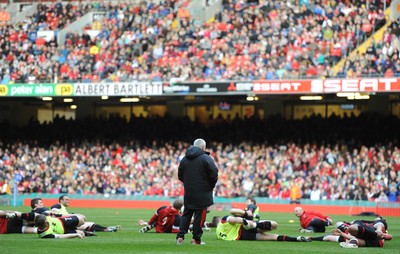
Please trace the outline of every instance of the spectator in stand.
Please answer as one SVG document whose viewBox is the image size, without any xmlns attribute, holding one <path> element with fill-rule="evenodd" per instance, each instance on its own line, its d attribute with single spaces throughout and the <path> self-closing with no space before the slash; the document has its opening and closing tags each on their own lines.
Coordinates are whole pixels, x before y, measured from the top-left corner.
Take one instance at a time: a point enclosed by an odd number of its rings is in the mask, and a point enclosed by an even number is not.
<svg viewBox="0 0 400 254">
<path fill-rule="evenodd" d="M 55 118 L 53 123 L 43 124 L 33 121 L 24 128 L 3 126 L 0 136 L 4 145 L 1 149 L 0 177 L 11 182 L 13 178 L 15 168 L 20 168 L 24 179 L 18 186 L 18 192 L 23 193 L 39 192 L 44 193 L 92 194 L 127 195 L 159 195 L 172 197 L 183 196 L 182 184 L 171 176 L 178 166 L 178 162 L 185 152 L 186 142 L 175 140 L 177 133 L 172 130 L 158 130 L 152 126 L 172 126 L 178 124 L 183 135 L 190 135 L 193 131 L 205 133 L 217 141 L 210 144 L 210 151 L 221 170 L 221 177 L 216 186 L 215 195 L 221 197 L 243 197 L 247 195 L 241 183 L 247 174 L 251 176 L 254 183 L 251 195 L 275 198 L 279 197 L 279 193 L 286 184 L 295 181 L 302 192 L 302 198 L 309 199 L 312 185 L 316 182 L 322 184 L 322 196 L 329 200 L 337 199 L 354 200 L 354 190 L 363 189 L 362 199 L 373 201 L 389 188 L 391 181 L 399 182 L 400 152 L 394 140 L 398 139 L 399 120 L 394 117 L 380 116 L 373 114 L 363 114 L 358 116 L 324 118 L 316 116 L 300 121 L 287 121 L 280 117 L 272 117 L 262 120 L 233 118 L 229 121 L 221 119 L 218 123 L 210 120 L 206 128 L 201 125 L 194 127 L 192 123 L 185 118 L 178 119 L 133 117 L 129 124 L 124 118 L 99 119 L 80 122 L 78 129 L 74 120 Z M 275 132 L 274 125 L 279 126 L 291 133 L 290 137 Z M 369 130 L 362 127 L 369 126 L 380 134 L 366 139 Z M 246 129 L 250 132 L 231 133 L 232 125 L 237 129 Z M 74 144 L 70 141 L 78 138 L 89 142 L 83 144 Z M 100 137 L 105 135 L 105 125 L 107 134 L 114 142 L 110 143 Z M 17 143 L 13 140 L 20 138 L 15 134 L 24 132 L 24 139 Z M 32 140 L 36 139 L 41 134 L 46 140 L 38 139 L 38 143 L 32 146 Z M 312 138 L 318 140 L 326 145 L 306 142 Z M 154 137 L 151 143 L 143 139 L 147 134 Z M 351 130 L 358 130 L 356 135 L 347 128 L 341 128 L 345 125 L 352 126 Z M 60 129 L 64 129 L 62 138 L 57 137 L 57 133 Z M 354 137 L 348 142 L 337 142 L 337 140 L 347 140 L 347 137 Z M 328 154 L 332 154 L 335 159 L 332 163 Z M 262 145 L 267 139 L 271 145 Z M 292 138 L 300 141 L 297 143 L 291 142 Z M 248 133 L 264 133 L 255 136 Z M 329 135 L 321 129 L 330 130 Z M 120 133 L 127 133 L 123 138 Z M 41 158 L 48 158 L 44 163 Z M 160 142 L 159 137 L 166 141 Z M 162 186 L 161 192 L 157 189 Z"/>
<path fill-rule="evenodd" d="M 400 191 L 398 190 L 398 186 L 399 184 L 395 182 L 392 182 L 389 186 L 388 190 L 385 193 L 387 197 L 389 202 L 399 202 L 400 196 Z"/>
<path fill-rule="evenodd" d="M 132 56 L 147 60 L 139 62 L 140 68 L 125 72 L 122 79 L 117 73 L 123 67 L 118 62 L 111 72 L 100 69 L 81 71 L 81 77 L 92 74 L 96 77 L 93 82 L 99 81 L 97 77 L 105 81 L 116 81 L 137 79 L 146 80 L 152 77 L 162 80 L 168 80 L 172 77 L 184 77 L 191 80 L 248 79 L 279 79 L 323 76 L 328 77 L 335 76 L 328 67 L 344 57 L 363 40 L 364 35 L 369 34 L 374 26 L 378 28 L 382 25 L 384 16 L 382 9 L 368 10 L 355 0 L 345 2 L 307 4 L 278 1 L 271 3 L 259 0 L 257 7 L 254 3 L 226 4 L 216 18 L 214 23 L 197 25 L 201 23 L 193 17 L 185 16 L 180 19 L 180 29 L 175 29 L 176 23 L 173 19 L 182 8 L 174 8 L 174 2 L 169 2 L 151 5 L 145 2 L 138 3 L 129 8 L 124 3 L 90 4 L 85 6 L 67 5 L 52 6 L 42 3 L 35 14 L 20 25 L 23 29 L 22 33 L 27 35 L 18 37 L 18 43 L 42 41 L 37 35 L 37 28 L 57 30 L 69 24 L 75 19 L 94 9 L 109 11 L 110 15 L 100 21 L 96 21 L 94 27 L 101 32 L 97 37 L 77 34 L 67 34 L 66 45 L 73 56 L 90 52 L 93 45 L 99 45 L 99 57 L 107 67 L 112 65 L 114 59 L 103 59 L 108 50 L 132 60 Z M 10 81 L 25 82 L 27 72 L 24 68 L 21 73 L 9 63 L 5 65 L 10 77 Z M 388 55 L 390 60 L 378 70 L 379 75 L 392 76 L 393 56 Z M 352 69 L 351 76 L 365 75 L 372 72 L 367 64 L 361 63 L 359 67 Z M 179 63 L 185 54 L 193 72 L 184 71 L 187 65 Z M 6 43 L 17 40 L 13 32 L 11 36 L 3 36 Z M 85 64 L 93 65 L 99 59 L 84 59 Z M 43 55 L 48 48 L 46 44 L 42 51 L 35 50 L 36 54 Z M 397 22 L 393 22 L 393 34 L 398 33 Z M 48 68 L 40 65 L 41 73 L 47 73 Z M 15 31 L 10 27 L 6 27 L 0 34 L 10 31 Z M 308 68 L 299 68 L 295 62 L 301 63 Z M 22 52 L 30 52 L 33 48 L 28 46 Z M 52 80 L 56 76 L 62 76 L 58 73 L 50 75 Z M 255 62 L 256 58 L 263 58 L 263 62 Z M 383 39 L 390 42 L 392 35 Z M 328 60 L 322 65 L 323 56 Z M 236 18 L 238 9 L 241 18 Z M 13 56 L 4 53 L 4 58 Z M 397 76 L 397 71 L 393 70 L 393 75 Z M 74 65 L 70 64 L 69 69 L 73 69 Z M 44 75 L 45 80 L 51 78 Z M 165 71 L 159 72 L 159 67 Z"/>
</svg>

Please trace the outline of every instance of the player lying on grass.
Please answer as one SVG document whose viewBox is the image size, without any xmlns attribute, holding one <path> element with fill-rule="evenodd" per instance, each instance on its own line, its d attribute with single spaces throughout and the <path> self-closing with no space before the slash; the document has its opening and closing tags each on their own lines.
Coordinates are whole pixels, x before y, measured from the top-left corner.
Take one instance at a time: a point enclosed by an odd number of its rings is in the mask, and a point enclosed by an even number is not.
<svg viewBox="0 0 400 254">
<path fill-rule="evenodd" d="M 77 228 L 85 223 L 85 218 L 80 215 L 68 216 L 56 218 L 40 214 L 35 217 L 35 224 L 38 228 L 37 230 L 40 238 L 77 238 L 75 237 L 81 238 L 85 238 L 85 232 L 81 230 L 77 230 Z"/>
<path fill-rule="evenodd" d="M 16 211 L 11 211 L 6 213 L 5 217 L 12 221 L 15 220 L 21 220 L 34 221 L 35 226 L 37 227 L 33 233 L 37 233 L 40 238 L 73 238 L 77 237 L 81 238 L 85 238 L 85 235 L 95 235 L 91 233 L 87 234 L 83 231 L 75 229 L 76 227 L 85 224 L 85 217 L 81 215 L 68 216 L 57 218 L 47 215 L 39 214 L 31 212 L 27 213 L 24 213 Z"/>
<path fill-rule="evenodd" d="M 332 230 L 331 234 L 325 236 L 315 237 L 311 237 L 312 240 L 321 241 L 339 242 L 341 247 L 347 248 L 370 247 L 383 247 L 385 242 L 392 239 L 392 235 L 388 234 L 387 231 L 388 226 L 385 219 L 379 217 L 372 221 L 362 220 L 357 220 L 350 222 L 340 222 L 336 223 L 336 229 Z"/>
<path fill-rule="evenodd" d="M 302 207 L 296 207 L 295 206 L 294 211 L 295 216 L 299 218 L 300 224 L 301 227 L 300 232 L 304 233 L 325 232 L 327 226 L 333 225 L 333 220 L 328 216 L 327 216 L 315 211 L 304 211 Z"/>
<path fill-rule="evenodd" d="M 228 215 L 221 218 L 217 225 L 216 232 L 217 238 L 221 240 L 231 241 L 236 240 L 246 240 L 269 241 L 279 241 L 302 242 L 309 242 L 312 240 L 303 236 L 291 237 L 292 236 L 265 233 L 269 231 L 276 230 L 278 226 L 277 222 L 273 221 L 262 220 L 257 222 L 245 219 L 245 218 Z"/>
<path fill-rule="evenodd" d="M 179 233 L 179 226 L 181 218 L 180 211 L 183 205 L 183 201 L 180 199 L 176 199 L 171 206 L 162 206 L 155 211 L 155 212 L 148 222 L 146 222 L 140 219 L 138 221 L 139 226 L 145 226 L 138 231 L 141 233 L 145 233 L 155 227 L 156 233 Z"/>
<path fill-rule="evenodd" d="M 138 220 L 138 224 L 143 227 L 138 231 L 141 233 L 145 233 L 154 228 L 156 229 L 156 233 L 179 233 L 179 226 L 181 218 L 181 214 L 180 212 L 183 206 L 183 201 L 180 199 L 176 199 L 171 206 L 162 206 L 158 208 L 148 222 L 141 219 Z M 210 227 L 216 227 L 216 224 L 213 224 L 213 222 L 205 222 L 202 230 L 210 230 Z M 192 229 L 190 224 L 189 230 L 193 230 Z"/>
<path fill-rule="evenodd" d="M 68 215 L 75 215 L 68 212 L 66 208 L 69 207 L 70 198 L 66 195 L 59 196 L 59 204 L 52 205 L 51 210 L 44 206 L 43 202 L 41 198 L 35 198 L 31 200 L 31 204 L 32 212 L 48 215 L 52 215 L 54 217 L 59 217 Z M 92 232 L 115 232 L 119 230 L 121 226 L 107 226 L 107 227 L 97 224 L 93 222 L 86 221 L 85 224 L 81 225 L 78 229 L 85 231 Z"/>
<path fill-rule="evenodd" d="M 33 222 L 34 218 L 34 214 L 22 214 L 21 212 L 15 211 L 6 211 L 0 210 L 0 234 L 10 234 L 15 233 L 24 234 L 33 233 L 37 233 L 37 228 L 24 225 L 27 223 L 32 222 Z M 17 219 L 17 214 L 15 213 L 19 213 L 22 215 Z"/>
</svg>

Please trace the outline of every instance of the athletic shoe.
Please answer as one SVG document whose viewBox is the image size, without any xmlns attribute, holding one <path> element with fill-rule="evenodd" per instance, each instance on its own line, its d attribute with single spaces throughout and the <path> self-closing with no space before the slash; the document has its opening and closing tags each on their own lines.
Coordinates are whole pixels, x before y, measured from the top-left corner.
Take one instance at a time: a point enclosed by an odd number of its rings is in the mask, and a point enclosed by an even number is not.
<svg viewBox="0 0 400 254">
<path fill-rule="evenodd" d="M 202 228 L 204 231 L 210 231 L 211 229 L 209 227 L 205 226 Z"/>
<path fill-rule="evenodd" d="M 84 235 L 87 236 L 96 236 L 98 235 L 94 233 L 89 231 L 84 231 Z"/>
<path fill-rule="evenodd" d="M 358 248 L 358 240 L 354 238 L 350 240 L 345 242 L 340 242 L 340 246 L 344 248 Z"/>
<path fill-rule="evenodd" d="M 297 238 L 298 243 L 299 242 L 311 242 L 312 241 L 311 237 L 299 236 Z"/>
<path fill-rule="evenodd" d="M 305 229 L 300 229 L 300 232 L 303 233 L 314 233 L 314 231 L 313 230 Z"/>
<path fill-rule="evenodd" d="M 177 238 L 176 241 L 177 246 L 178 245 L 182 245 L 184 241 L 184 239 L 182 238 Z"/>
<path fill-rule="evenodd" d="M 115 225 L 117 226 L 110 226 L 105 229 L 105 232 L 115 232 L 119 231 L 121 227 L 120 225 Z"/>
<path fill-rule="evenodd" d="M 201 241 L 197 241 L 194 239 L 192 239 L 191 242 L 192 245 L 203 245 L 207 243 Z"/>
<path fill-rule="evenodd" d="M 382 239 L 387 240 L 385 241 L 389 241 L 392 240 L 393 236 L 387 233 L 383 233 L 382 235 Z"/>
</svg>

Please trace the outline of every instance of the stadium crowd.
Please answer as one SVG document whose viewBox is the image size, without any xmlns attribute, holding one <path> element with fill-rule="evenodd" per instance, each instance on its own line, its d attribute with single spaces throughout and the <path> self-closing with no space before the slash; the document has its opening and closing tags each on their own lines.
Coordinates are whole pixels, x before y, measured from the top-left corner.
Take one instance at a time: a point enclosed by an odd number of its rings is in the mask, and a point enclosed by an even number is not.
<svg viewBox="0 0 400 254">
<path fill-rule="evenodd" d="M 76 4 L 72 2 L 40 3 L 35 13 L 18 24 L 9 23 L 0 27 L 0 43 L 1 83 L 72 82 L 114 82 L 136 80 L 169 80 L 173 78 L 188 80 L 217 80 L 238 79 L 243 80 L 270 79 L 285 79 L 323 77 L 398 76 L 400 72 L 399 21 L 395 20 L 385 32 L 384 38 L 373 43 L 366 53 L 353 59 L 347 59 L 349 53 L 386 22 L 382 1 L 371 1 L 368 9 L 363 0 L 338 1 L 309 0 L 299 1 L 231 1 L 225 1 L 222 9 L 209 23 L 199 20 L 184 11 L 190 1 L 161 1 L 157 3 L 142 1 L 138 3 L 112 2 L 99 2 Z M 68 33 L 64 45 L 58 45 L 56 37 L 59 31 L 90 11 L 106 11 L 105 17 L 95 21 L 80 32 Z M 55 30 L 55 38 L 49 39 L 38 35 L 38 31 Z M 345 64 L 336 74 L 332 68 L 342 57 L 346 57 Z M 89 30 L 98 30 L 98 36 L 90 35 Z M 390 1 L 386 1 L 386 6 L 390 6 Z"/>
<path fill-rule="evenodd" d="M 134 117 L 128 122 L 122 118 L 117 118 L 77 121 L 58 118 L 52 123 L 39 124 L 33 121 L 25 128 L 16 128 L 2 123 L 0 154 L 0 185 L 11 186 L 15 174 L 22 174 L 22 180 L 17 187 L 20 193 L 38 192 L 43 193 L 147 195 L 182 196 L 182 185 L 176 177 L 178 163 L 193 139 L 199 135 L 206 138 L 211 154 L 218 166 L 220 175 L 215 195 L 221 197 L 244 197 L 250 195 L 292 201 L 299 198 L 337 200 L 355 199 L 389 201 L 398 201 L 400 196 L 400 154 L 398 130 L 400 126 L 399 118 L 367 114 L 357 116 L 324 118 L 315 116 L 306 119 L 289 121 L 277 116 L 262 120 L 257 118 L 243 119 L 234 118 L 230 120 L 215 119 L 205 126 L 187 119 Z"/>
<path fill-rule="evenodd" d="M 365 54 L 349 59 L 348 54 L 386 22 L 381 0 L 371 1 L 369 10 L 364 2 L 356 0 L 340 1 L 307 0 L 297 1 L 241 1 L 229 0 L 210 22 L 202 22 L 183 11 L 190 1 L 161 1 L 157 3 L 142 1 L 136 4 L 105 2 L 77 4 L 71 2 L 40 3 L 35 13 L 18 24 L 8 23 L 0 27 L 0 76 L 2 84 L 46 82 L 100 82 L 142 80 L 168 80 L 178 78 L 190 80 L 257 79 L 280 79 L 324 77 L 398 76 L 400 72 L 400 34 L 399 21 L 394 21 L 385 32 L 382 40 L 374 41 Z M 352 199 L 359 197 L 365 200 L 386 199 L 397 202 L 399 195 L 400 155 L 397 132 L 399 125 L 398 119 L 364 116 L 322 119 L 316 116 L 299 122 L 274 117 L 264 121 L 256 118 L 241 120 L 237 118 L 226 120 L 219 118 L 205 127 L 184 119 L 158 118 L 154 119 L 136 118 L 130 122 L 117 118 L 79 122 L 57 119 L 51 124 L 30 123 L 28 127 L 19 131 L 2 124 L 2 140 L 0 154 L 0 174 L 3 193 L 8 193 L 15 173 L 23 175 L 23 180 L 19 185 L 18 192 L 69 193 L 113 193 L 129 195 L 156 195 L 177 196 L 182 194 L 182 186 L 175 176 L 177 165 L 194 133 L 200 133 L 212 143 L 212 153 L 221 171 L 221 177 L 216 189 L 216 196 L 231 197 L 252 195 L 293 200 L 300 197 L 314 199 Z M 37 35 L 39 31 L 54 30 L 56 34 L 75 20 L 91 11 L 106 11 L 106 16 L 90 24 L 80 32 L 67 33 L 65 45 L 58 45 L 56 36 L 49 40 Z M 345 56 L 345 65 L 335 74 L 333 68 Z M 158 126 L 179 126 L 179 132 L 171 128 L 162 129 Z M 89 30 L 98 30 L 98 35 L 90 37 Z M 151 137 L 151 142 L 142 138 Z M 362 126 L 374 126 L 367 129 Z"/>
</svg>

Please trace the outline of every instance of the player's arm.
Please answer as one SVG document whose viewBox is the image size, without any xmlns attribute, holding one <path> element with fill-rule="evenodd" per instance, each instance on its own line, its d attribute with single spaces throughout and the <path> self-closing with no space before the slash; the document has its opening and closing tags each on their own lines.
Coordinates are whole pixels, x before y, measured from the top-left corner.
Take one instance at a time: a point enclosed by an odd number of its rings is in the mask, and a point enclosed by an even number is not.
<svg viewBox="0 0 400 254">
<path fill-rule="evenodd" d="M 81 239 L 85 238 L 85 235 L 83 231 L 77 230 L 77 233 L 63 234 L 54 234 L 54 238 L 66 239 L 71 238 L 81 238 Z"/>
<path fill-rule="evenodd" d="M 228 216 L 226 220 L 228 223 L 233 224 L 239 224 L 250 227 L 251 228 L 256 227 L 257 223 L 250 220 L 247 220 L 243 218 L 240 217 Z"/>
<path fill-rule="evenodd" d="M 234 216 L 238 217 L 242 217 L 246 219 L 252 220 L 253 218 L 253 211 L 249 210 L 245 210 L 237 208 L 233 208 L 230 210 L 230 214 L 232 214 Z"/>
<path fill-rule="evenodd" d="M 141 233 L 145 233 L 155 227 L 156 221 L 157 223 L 158 216 L 157 212 L 153 214 L 153 215 L 149 221 L 150 222 L 146 222 L 142 220 L 138 220 L 138 224 L 145 227 L 143 227 L 138 231 Z M 161 209 L 156 210 L 158 211 Z"/>
<path fill-rule="evenodd" d="M 157 210 L 153 215 L 148 222 L 148 225 L 155 225 L 159 217 L 159 215 L 158 214 L 163 210 L 167 208 L 167 206 L 163 206 L 158 209 Z"/>
<path fill-rule="evenodd" d="M 233 208 L 230 210 L 230 214 L 237 217 L 243 217 L 245 214 L 247 212 L 242 209 L 238 208 Z"/>
<path fill-rule="evenodd" d="M 21 212 L 17 211 L 9 210 L 0 210 L 0 217 L 10 219 L 14 217 L 15 218 L 19 216 L 21 216 Z"/>
<path fill-rule="evenodd" d="M 226 218 L 226 222 L 227 222 L 233 225 L 234 224 L 242 224 L 243 222 L 243 218 L 231 216 L 229 216 Z"/>
<path fill-rule="evenodd" d="M 336 228 L 337 229 L 333 229 L 332 231 L 332 235 L 338 236 L 342 236 L 344 238 L 349 240 L 354 238 L 355 237 L 350 234 L 347 234 Z"/>
<path fill-rule="evenodd" d="M 37 214 L 38 216 L 39 214 L 32 212 L 25 213 L 17 211 L 8 211 L 2 216 L 5 217 L 7 219 L 9 219 L 20 218 L 29 222 L 33 222 Z M 1 212 L 0 214 L 1 216 Z"/>
<path fill-rule="evenodd" d="M 149 224 L 141 219 L 138 220 L 138 225 L 142 226 L 146 226 Z"/>
<path fill-rule="evenodd" d="M 51 214 L 54 215 L 58 215 L 60 211 L 61 207 L 62 208 L 60 204 L 56 204 L 52 206 L 51 207 Z"/>
<path fill-rule="evenodd" d="M 308 211 L 308 214 L 311 215 L 318 217 L 322 219 L 324 219 L 328 221 L 330 226 L 331 225 L 333 224 L 333 220 L 328 216 L 326 216 L 320 213 L 312 211 Z"/>
</svg>

